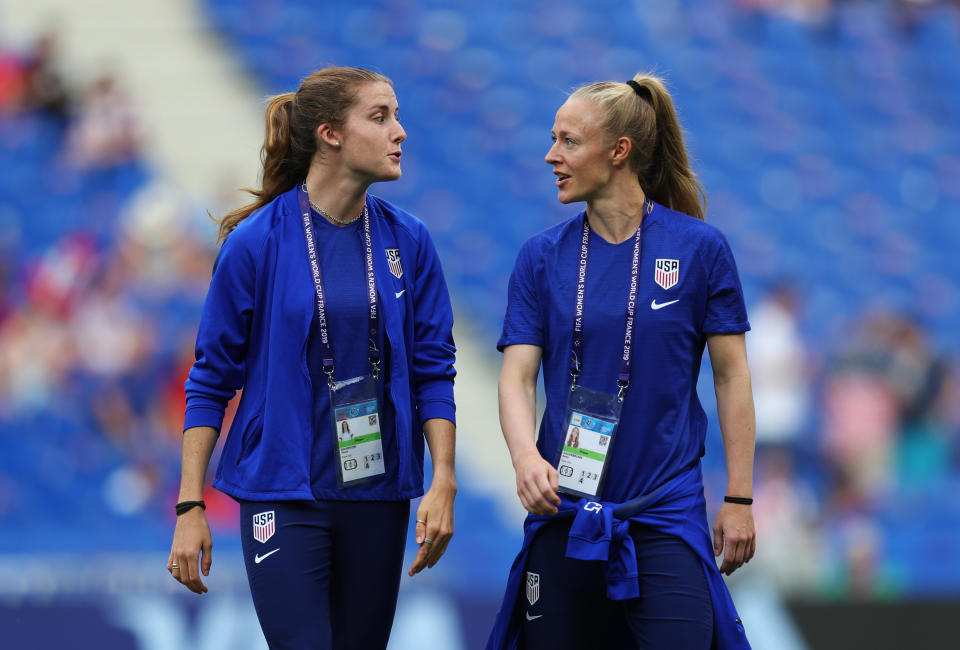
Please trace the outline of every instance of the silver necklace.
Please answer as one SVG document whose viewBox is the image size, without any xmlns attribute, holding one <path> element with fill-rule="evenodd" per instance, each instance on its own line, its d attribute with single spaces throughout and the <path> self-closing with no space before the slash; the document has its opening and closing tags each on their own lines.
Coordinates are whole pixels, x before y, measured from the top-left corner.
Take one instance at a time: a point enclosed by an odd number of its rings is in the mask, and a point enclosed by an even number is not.
<svg viewBox="0 0 960 650">
<path fill-rule="evenodd" d="M 355 217 L 346 220 L 338 218 L 326 212 L 310 199 L 308 199 L 311 207 L 328 220 L 340 225 L 348 225 L 358 220 L 363 213 L 363 210 Z"/>
</svg>

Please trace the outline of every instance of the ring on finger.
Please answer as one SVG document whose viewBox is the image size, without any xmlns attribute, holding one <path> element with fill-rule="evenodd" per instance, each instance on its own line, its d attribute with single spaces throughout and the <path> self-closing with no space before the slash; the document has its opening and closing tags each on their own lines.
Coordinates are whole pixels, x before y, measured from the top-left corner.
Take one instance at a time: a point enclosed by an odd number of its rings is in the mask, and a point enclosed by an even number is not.
<svg viewBox="0 0 960 650">
<path fill-rule="evenodd" d="M 171 565 L 171 570 L 175 569 L 179 570 L 179 565 L 175 563 L 174 563 L 172 564 Z"/>
<path fill-rule="evenodd" d="M 425 538 L 424 541 L 425 544 L 433 544 L 433 540 L 432 540 L 429 538 Z"/>
<path fill-rule="evenodd" d="M 426 521 L 421 519 L 416 519 L 416 523 L 419 524 L 426 524 Z"/>
</svg>

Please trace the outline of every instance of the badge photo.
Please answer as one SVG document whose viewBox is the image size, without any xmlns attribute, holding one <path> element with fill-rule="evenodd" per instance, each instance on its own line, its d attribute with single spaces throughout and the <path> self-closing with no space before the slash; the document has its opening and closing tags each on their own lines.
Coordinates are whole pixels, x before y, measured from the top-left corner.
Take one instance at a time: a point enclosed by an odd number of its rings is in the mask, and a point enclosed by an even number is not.
<svg viewBox="0 0 960 650">
<path fill-rule="evenodd" d="M 334 438 L 334 447 L 337 458 L 339 486 L 344 487 L 381 475 L 386 472 L 375 383 L 371 376 L 367 376 L 358 380 L 350 380 L 336 383 L 332 395 Z"/>
</svg>

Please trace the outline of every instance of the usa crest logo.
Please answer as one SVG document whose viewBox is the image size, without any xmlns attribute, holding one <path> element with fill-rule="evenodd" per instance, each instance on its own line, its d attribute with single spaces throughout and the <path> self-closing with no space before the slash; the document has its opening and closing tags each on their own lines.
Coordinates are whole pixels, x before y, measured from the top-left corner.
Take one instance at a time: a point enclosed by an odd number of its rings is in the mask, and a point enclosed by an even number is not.
<svg viewBox="0 0 960 650">
<path fill-rule="evenodd" d="M 677 284 L 679 279 L 679 261 L 675 259 L 655 259 L 655 283 L 666 290 L 671 288 Z"/>
<path fill-rule="evenodd" d="M 535 604 L 539 598 L 540 592 L 540 578 L 539 574 L 533 573 L 528 571 L 526 574 L 526 596 L 528 601 L 531 606 Z"/>
<path fill-rule="evenodd" d="M 398 248 L 387 248 L 385 251 L 389 268 L 391 272 L 397 279 L 401 279 L 403 276 L 403 272 L 399 250 Z"/>
<path fill-rule="evenodd" d="M 272 537 L 275 532 L 275 511 L 266 511 L 253 515 L 253 535 L 254 539 L 262 543 L 266 542 Z"/>
</svg>

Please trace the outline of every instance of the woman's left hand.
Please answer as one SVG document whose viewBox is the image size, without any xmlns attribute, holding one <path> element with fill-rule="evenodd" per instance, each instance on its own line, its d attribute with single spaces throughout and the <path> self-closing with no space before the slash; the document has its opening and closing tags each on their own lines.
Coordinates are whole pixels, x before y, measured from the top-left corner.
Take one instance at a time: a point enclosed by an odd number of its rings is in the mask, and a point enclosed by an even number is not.
<svg viewBox="0 0 960 650">
<path fill-rule="evenodd" d="M 420 547 L 414 562 L 408 572 L 411 577 L 426 568 L 432 568 L 444 554 L 454 531 L 454 501 L 457 490 L 456 480 L 452 478 L 439 478 L 435 476 L 428 491 L 421 500 L 416 515 L 417 522 L 415 528 L 416 540 Z"/>
<path fill-rule="evenodd" d="M 753 558 L 756 548 L 756 536 L 751 507 L 747 505 L 724 503 L 717 516 L 713 527 L 714 545 L 715 556 L 719 556 L 723 551 L 724 557 L 719 571 L 728 576 Z"/>
</svg>

